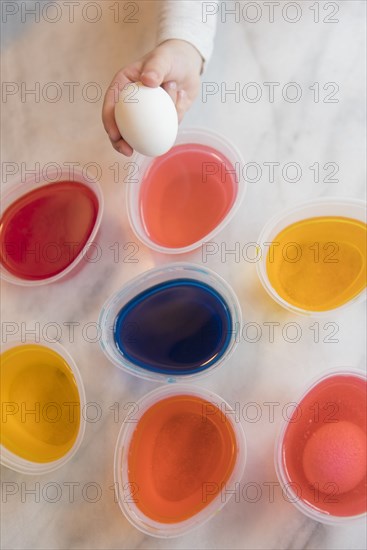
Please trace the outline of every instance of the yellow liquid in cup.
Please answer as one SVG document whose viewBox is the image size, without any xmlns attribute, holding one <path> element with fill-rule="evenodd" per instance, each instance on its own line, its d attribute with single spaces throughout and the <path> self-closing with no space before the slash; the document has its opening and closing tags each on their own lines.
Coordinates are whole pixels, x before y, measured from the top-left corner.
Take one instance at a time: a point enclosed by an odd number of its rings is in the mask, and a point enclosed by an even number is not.
<svg viewBox="0 0 367 550">
<path fill-rule="evenodd" d="M 351 300 L 366 287 L 366 224 L 358 220 L 342 217 L 316 217 L 299 221 L 288 226 L 279 233 L 273 240 L 268 252 L 266 262 L 267 273 L 270 283 L 279 296 L 292 305 L 305 310 L 314 311 L 323 311 L 339 307 Z"/>
<path fill-rule="evenodd" d="M 27 460 L 39 463 L 54 461 L 60 459 L 72 448 L 79 432 L 80 420 L 80 398 L 74 374 L 65 359 L 56 352 L 44 346 L 33 344 L 27 344 L 14 347 L 4 352 L 0 357 L 1 379 L 1 400 L 2 404 L 0 440 L 2 445 L 13 453 Z"/>
</svg>

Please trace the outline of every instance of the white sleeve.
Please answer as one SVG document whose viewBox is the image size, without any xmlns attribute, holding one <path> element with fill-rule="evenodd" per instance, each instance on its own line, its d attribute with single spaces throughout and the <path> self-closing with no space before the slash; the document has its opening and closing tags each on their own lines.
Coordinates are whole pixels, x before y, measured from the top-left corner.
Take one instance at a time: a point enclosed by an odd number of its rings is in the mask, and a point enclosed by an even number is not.
<svg viewBox="0 0 367 550">
<path fill-rule="evenodd" d="M 206 63 L 209 59 L 213 50 L 216 25 L 216 15 L 218 8 L 216 1 L 211 2 L 178 0 L 161 1 L 158 29 L 158 44 L 170 39 L 180 39 L 191 43 L 199 52 Z"/>
</svg>

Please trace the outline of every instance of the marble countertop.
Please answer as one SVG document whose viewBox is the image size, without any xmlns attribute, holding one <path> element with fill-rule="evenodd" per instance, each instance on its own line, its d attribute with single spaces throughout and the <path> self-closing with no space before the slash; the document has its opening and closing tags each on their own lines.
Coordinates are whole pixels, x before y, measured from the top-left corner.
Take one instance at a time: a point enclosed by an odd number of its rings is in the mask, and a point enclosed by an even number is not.
<svg viewBox="0 0 367 550">
<path fill-rule="evenodd" d="M 313 377 L 337 366 L 365 367 L 365 318 L 363 303 L 319 320 L 320 340 L 314 341 L 313 319 L 288 313 L 269 298 L 258 281 L 255 264 L 224 252 L 257 239 L 268 217 L 301 200 L 326 196 L 363 198 L 365 185 L 364 158 L 365 1 L 319 2 L 319 14 L 311 9 L 313 2 L 300 1 L 274 8 L 274 22 L 269 22 L 269 7 L 259 1 L 242 13 L 238 22 L 224 12 L 223 22 L 219 22 L 213 57 L 203 77 L 203 90 L 212 90 L 212 95 L 201 96 L 184 119 L 183 127 L 202 126 L 223 134 L 239 147 L 248 166 L 249 182 L 243 206 L 228 227 L 216 239 L 220 253 L 208 257 L 206 264 L 231 283 L 240 301 L 245 322 L 261 326 L 261 335 L 257 342 L 242 339 L 229 364 L 199 383 L 244 408 L 255 401 L 262 415 L 256 423 L 244 415 L 243 424 L 248 442 L 248 459 L 244 480 L 260 487 L 260 498 L 232 500 L 213 520 L 189 534 L 174 540 L 154 539 L 134 529 L 121 513 L 113 494 L 113 454 L 126 403 L 137 399 L 156 386 L 118 371 L 106 358 L 94 340 L 93 326 L 106 299 L 132 277 L 172 260 L 137 243 L 136 263 L 130 262 L 124 245 L 136 241 L 127 221 L 123 180 L 127 172 L 126 160 L 112 150 L 101 124 L 101 94 L 118 68 L 149 50 L 154 43 L 156 2 L 138 2 L 139 12 L 134 16 L 135 3 L 106 1 L 76 3 L 73 22 L 66 1 L 42 11 L 39 22 L 22 10 L 35 2 L 17 2 L 18 13 L 7 15 L 3 38 L 2 77 L 7 86 L 3 109 L 3 188 L 15 181 L 29 169 L 46 169 L 50 162 L 62 167 L 72 162 L 92 171 L 97 168 L 105 199 L 105 212 L 98 240 L 102 254 L 99 262 L 86 264 L 71 277 L 53 285 L 31 289 L 2 284 L 2 327 L 14 326 L 19 336 L 36 328 L 52 339 L 55 329 L 80 368 L 89 402 L 97 403 L 101 414 L 97 422 L 88 422 L 82 446 L 71 462 L 51 475 L 28 477 L 1 466 L 2 484 L 7 483 L 1 506 L 1 539 L 2 549 L 235 548 L 244 549 L 363 549 L 366 544 L 365 525 L 359 522 L 335 527 L 319 524 L 301 514 L 284 499 L 278 485 L 271 499 L 267 487 L 277 480 L 273 463 L 273 445 L 280 426 L 282 406 L 294 400 Z M 286 342 L 281 331 L 288 322 L 297 323 L 302 335 L 296 343 Z M 272 343 L 265 323 L 280 322 Z M 201 249 L 183 259 L 201 264 Z M 287 163 L 297 163 L 300 179 L 292 182 L 293 172 Z M 279 162 L 273 181 L 269 176 L 269 162 Z M 268 402 L 277 403 L 274 420 L 269 419 Z M 327 323 L 332 323 L 338 332 L 330 343 Z M 119 243 L 120 258 L 113 257 L 113 243 Z M 77 322 L 73 338 L 67 326 Z M 51 485 L 60 487 L 57 502 Z M 240 98 L 227 92 L 238 87 Z M 116 419 L 116 402 L 121 413 Z"/>
</svg>

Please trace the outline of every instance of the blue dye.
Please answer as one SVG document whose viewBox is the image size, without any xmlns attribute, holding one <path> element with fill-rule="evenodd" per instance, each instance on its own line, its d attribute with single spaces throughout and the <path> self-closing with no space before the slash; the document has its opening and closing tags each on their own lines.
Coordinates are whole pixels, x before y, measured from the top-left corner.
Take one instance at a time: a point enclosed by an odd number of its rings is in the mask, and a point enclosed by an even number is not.
<svg viewBox="0 0 367 550">
<path fill-rule="evenodd" d="M 147 370 L 167 374 L 191 374 L 207 369 L 223 355 L 228 346 L 232 329 L 232 319 L 227 305 L 220 294 L 210 286 L 192 279 L 178 279 L 153 286 L 142 292 L 125 304 L 116 317 L 114 327 L 114 339 L 119 352 L 133 363 Z"/>
</svg>

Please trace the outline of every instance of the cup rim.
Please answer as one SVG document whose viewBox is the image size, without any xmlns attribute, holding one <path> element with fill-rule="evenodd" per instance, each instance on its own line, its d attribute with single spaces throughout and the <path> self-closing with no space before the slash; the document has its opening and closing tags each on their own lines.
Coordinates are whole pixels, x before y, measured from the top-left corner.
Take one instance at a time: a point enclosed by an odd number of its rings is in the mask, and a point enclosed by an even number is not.
<svg viewBox="0 0 367 550">
<path fill-rule="evenodd" d="M 284 419 L 281 424 L 274 446 L 274 465 L 278 479 L 282 487 L 287 487 L 287 491 L 292 497 L 291 503 L 301 512 L 312 519 L 325 524 L 331 525 L 348 523 L 367 517 L 367 511 L 360 514 L 349 516 L 338 516 L 322 512 L 314 509 L 304 501 L 295 493 L 290 485 L 291 481 L 286 475 L 282 459 L 282 447 L 285 434 L 289 425 L 288 421 Z M 361 369 L 345 367 L 337 367 L 329 370 L 312 378 L 307 385 L 294 401 L 297 405 L 301 403 L 306 396 L 322 381 L 339 375 L 354 376 L 366 381 L 367 379 L 366 373 Z"/>
<path fill-rule="evenodd" d="M 200 248 L 204 243 L 213 240 L 231 221 L 238 211 L 243 201 L 247 186 L 242 174 L 242 169 L 238 179 L 236 197 L 231 207 L 221 222 L 209 233 L 202 238 L 191 244 L 181 247 L 169 247 L 158 244 L 151 240 L 144 229 L 138 227 L 132 212 L 133 196 L 136 186 L 141 187 L 143 177 L 149 165 L 154 162 L 156 157 L 146 157 L 138 153 L 134 153 L 132 159 L 142 171 L 137 181 L 129 180 L 126 186 L 126 206 L 128 219 L 134 235 L 150 249 L 165 254 L 184 254 Z M 175 143 L 172 147 L 191 143 L 196 144 L 195 139 L 201 139 L 210 138 L 216 141 L 220 150 L 219 144 L 232 151 L 233 155 L 242 168 L 244 161 L 242 155 L 237 146 L 225 137 L 214 131 L 201 127 L 190 127 L 192 128 L 179 129 Z M 139 221 L 143 227 L 141 220 Z"/>
<path fill-rule="evenodd" d="M 50 473 L 60 468 L 72 459 L 79 449 L 84 437 L 86 426 L 86 420 L 83 413 L 86 403 L 86 397 L 85 390 L 81 374 L 74 360 L 68 351 L 58 342 L 47 342 L 41 338 L 38 340 L 30 340 L 22 341 L 17 339 L 13 339 L 2 345 L 1 352 L 2 353 L 14 347 L 33 345 L 50 349 L 56 352 L 66 361 L 72 372 L 76 382 L 80 401 L 80 421 L 78 434 L 73 445 L 65 455 L 56 460 L 45 462 L 37 462 L 26 459 L 17 455 L 5 447 L 4 445 L 0 444 L 0 463 L 4 466 L 16 472 L 28 475 L 38 475 Z"/>
<path fill-rule="evenodd" d="M 106 356 L 115 366 L 132 375 L 143 379 L 162 383 L 194 380 L 202 378 L 211 374 L 229 360 L 238 345 L 238 335 L 242 321 L 242 314 L 240 304 L 232 287 L 217 273 L 206 267 L 192 263 L 184 262 L 174 262 L 148 270 L 130 280 L 108 298 L 102 307 L 98 321 L 101 331 L 100 345 L 103 352 Z M 190 278 L 197 281 L 200 274 L 205 283 L 221 295 L 229 311 L 232 322 L 231 332 L 226 348 L 218 360 L 213 361 L 213 364 L 205 369 L 190 374 L 164 373 L 149 371 L 124 357 L 111 342 L 111 332 L 116 314 L 111 320 L 111 309 L 118 305 L 119 310 L 135 296 L 144 291 L 143 287 L 148 288 L 155 285 L 155 281 L 161 277 L 163 282 L 184 278 Z M 219 290 L 214 284 L 219 285 Z M 210 280 L 205 281 L 206 277 Z"/>
<path fill-rule="evenodd" d="M 264 289 L 271 298 L 285 309 L 293 313 L 304 316 L 321 317 L 325 317 L 331 313 L 338 312 L 354 304 L 363 302 L 366 298 L 367 293 L 365 288 L 353 298 L 341 305 L 336 307 L 321 311 L 307 310 L 291 304 L 279 295 L 270 283 L 266 270 L 266 260 L 267 254 L 262 254 L 257 263 L 256 268 L 258 277 Z M 300 201 L 291 207 L 285 208 L 273 216 L 266 222 L 261 231 L 258 238 L 258 246 L 261 247 L 263 242 L 269 242 L 270 237 L 266 238 L 274 228 L 277 223 L 287 219 L 291 215 L 313 206 L 349 206 L 366 207 L 366 202 L 362 199 L 336 197 L 319 197 L 321 198 L 304 201 Z"/>
<path fill-rule="evenodd" d="M 38 179 L 34 176 L 29 176 L 23 181 L 19 181 L 9 185 L 2 195 L 1 200 L 1 217 L 13 202 L 39 188 L 44 186 L 53 185 L 66 181 L 70 181 L 76 183 L 81 183 L 85 185 L 93 192 L 97 199 L 98 203 L 98 208 L 96 220 L 92 230 L 83 248 L 70 264 L 63 270 L 55 275 L 43 279 L 35 280 L 23 279 L 11 273 L 0 262 L 0 278 L 10 283 L 25 287 L 35 287 L 50 284 L 55 282 L 69 274 L 80 262 L 89 246 L 94 240 L 100 227 L 104 208 L 104 199 L 101 187 L 98 181 L 91 181 L 86 178 L 80 170 L 74 169 L 72 177 L 70 177 L 70 173 L 66 170 L 59 171 L 55 169 L 50 171 L 46 182 L 43 178 Z"/>
<path fill-rule="evenodd" d="M 129 507 L 131 503 L 121 498 L 121 492 L 118 488 L 117 495 L 119 506 L 125 517 L 135 528 L 144 533 L 157 538 L 174 538 L 185 534 L 209 521 L 218 512 L 223 508 L 232 497 L 232 492 L 227 486 L 231 487 L 240 482 L 244 474 L 247 458 L 247 442 L 245 432 L 241 422 L 234 422 L 233 417 L 234 410 L 224 399 L 214 392 L 200 386 L 177 383 L 178 384 L 167 384 L 151 391 L 136 402 L 137 410 L 137 416 L 135 421 L 131 420 L 129 416 L 126 417 L 121 426 L 116 443 L 114 457 L 114 475 L 115 487 L 123 487 L 123 475 L 128 473 L 122 464 L 125 462 L 132 436 L 141 417 L 151 406 L 169 396 L 187 394 L 200 397 L 217 406 L 230 422 L 236 436 L 237 450 L 236 458 L 233 469 L 226 483 L 225 492 L 226 498 L 222 500 L 223 488 L 211 502 L 196 514 L 185 520 L 174 523 L 162 523 L 150 519 L 135 506 Z"/>
</svg>

